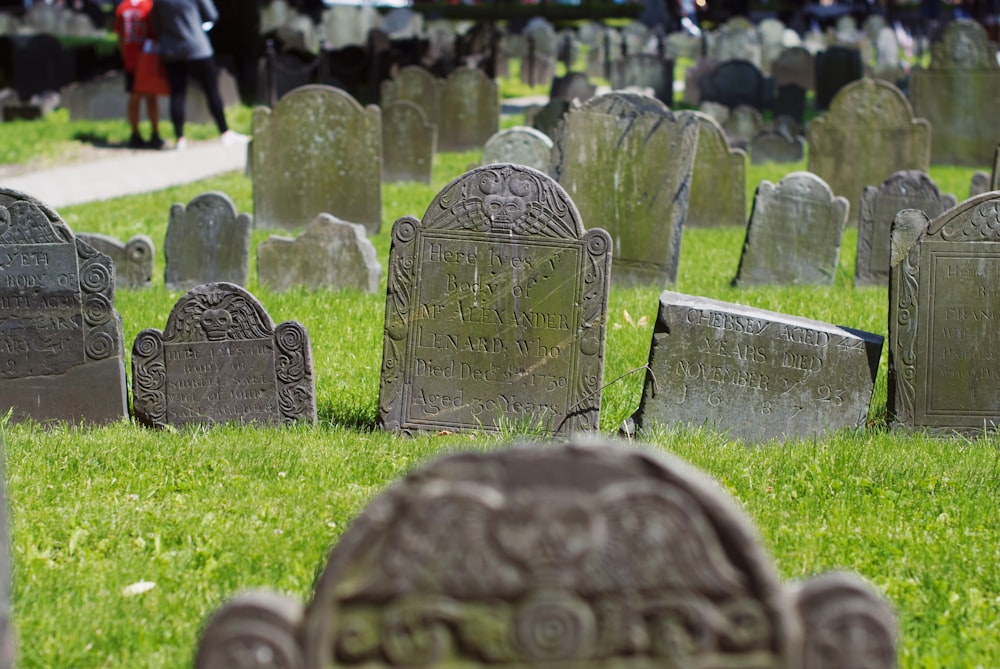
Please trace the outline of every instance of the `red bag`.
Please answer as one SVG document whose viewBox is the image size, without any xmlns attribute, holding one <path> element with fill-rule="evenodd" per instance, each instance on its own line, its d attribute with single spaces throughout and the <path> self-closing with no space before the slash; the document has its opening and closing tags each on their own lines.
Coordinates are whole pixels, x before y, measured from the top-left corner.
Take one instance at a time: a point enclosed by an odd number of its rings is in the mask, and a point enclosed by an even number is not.
<svg viewBox="0 0 1000 669">
<path fill-rule="evenodd" d="M 152 40 L 146 40 L 137 60 L 133 90 L 138 93 L 146 95 L 169 95 L 170 91 L 165 69 L 159 55 L 156 43 Z"/>
</svg>

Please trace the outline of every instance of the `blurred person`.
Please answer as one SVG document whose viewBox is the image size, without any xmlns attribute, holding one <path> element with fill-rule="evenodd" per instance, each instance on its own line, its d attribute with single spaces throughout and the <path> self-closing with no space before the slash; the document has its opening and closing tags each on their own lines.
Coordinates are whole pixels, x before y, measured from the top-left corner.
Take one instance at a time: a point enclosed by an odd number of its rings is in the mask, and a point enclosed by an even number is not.
<svg viewBox="0 0 1000 669">
<path fill-rule="evenodd" d="M 153 0 L 123 0 L 116 10 L 114 28 L 118 40 L 125 71 L 125 85 L 128 98 L 126 113 L 132 132 L 127 145 L 131 148 L 148 148 L 161 149 L 164 143 L 159 134 L 159 112 L 156 95 L 139 93 L 134 90 L 137 62 L 144 43 L 150 33 L 149 24 L 149 16 Z M 140 107 L 143 99 L 145 100 L 147 113 L 152 129 L 151 137 L 148 143 L 143 140 L 139 128 Z"/>
</svg>

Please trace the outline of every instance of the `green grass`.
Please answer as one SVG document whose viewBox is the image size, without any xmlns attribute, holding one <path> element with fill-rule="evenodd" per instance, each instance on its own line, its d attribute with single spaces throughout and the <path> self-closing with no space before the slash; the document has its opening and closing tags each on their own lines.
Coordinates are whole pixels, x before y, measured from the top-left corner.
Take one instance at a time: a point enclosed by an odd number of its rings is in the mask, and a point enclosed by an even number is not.
<svg viewBox="0 0 1000 669">
<path fill-rule="evenodd" d="M 380 365 L 384 294 L 297 290 L 277 295 L 259 287 L 253 266 L 249 287 L 276 321 L 299 319 L 311 333 L 320 423 L 287 429 L 216 428 L 155 431 L 127 423 L 98 429 L 3 424 L 14 566 L 14 612 L 21 667 L 189 667 L 201 624 L 227 598 L 243 590 L 270 587 L 305 602 L 328 550 L 366 503 L 391 481 L 418 464 L 447 451 L 498 448 L 511 438 L 472 434 L 404 438 L 374 430 Z M 884 354 L 867 429 L 819 439 L 752 449 L 704 431 L 654 431 L 647 440 L 702 467 L 736 497 L 757 527 L 783 579 L 797 579 L 835 568 L 858 570 L 893 601 L 901 621 L 901 667 L 1000 667 L 1000 537 L 995 510 L 1000 488 L 1000 442 L 995 437 L 972 440 L 899 435 L 885 430 L 886 371 Z M 848 230 L 832 287 L 729 288 L 743 241 L 743 229 L 691 229 L 684 233 L 677 290 L 848 325 L 886 335 L 887 297 L 885 289 L 852 287 L 856 231 Z M 128 345 L 143 327 L 162 328 L 180 293 L 164 290 L 162 245 L 170 205 L 214 188 L 229 193 L 241 211 L 252 211 L 252 184 L 241 174 L 231 174 L 166 191 L 66 208 L 59 213 L 75 231 L 101 232 L 125 239 L 139 232 L 149 234 L 159 247 L 152 289 L 116 293 Z M 637 406 L 644 376 L 634 371 L 646 363 L 659 290 L 636 288 L 611 292 L 605 376 L 608 385 L 603 396 L 601 430 L 611 435 Z M 439 188 L 478 159 L 475 153 L 438 155 L 433 186 L 394 184 L 383 187 L 383 228 L 372 240 L 385 266 L 392 220 L 404 214 L 421 215 Z M 973 170 L 937 167 L 931 171 L 943 189 L 963 196 Z M 747 181 L 776 180 L 799 166 L 749 166 Z M 126 596 L 122 590 L 142 580 L 156 585 L 142 595 Z M 269 235 L 257 230 L 254 245 Z"/>
</svg>

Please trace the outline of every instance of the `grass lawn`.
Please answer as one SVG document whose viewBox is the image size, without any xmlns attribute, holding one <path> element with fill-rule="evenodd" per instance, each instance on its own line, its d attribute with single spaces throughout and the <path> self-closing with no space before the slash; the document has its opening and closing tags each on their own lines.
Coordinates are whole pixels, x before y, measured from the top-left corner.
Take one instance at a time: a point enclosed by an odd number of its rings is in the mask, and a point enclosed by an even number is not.
<svg viewBox="0 0 1000 669">
<path fill-rule="evenodd" d="M 154 431 L 127 423 L 98 429 L 4 424 L 14 575 L 13 605 L 21 667 L 189 667 L 201 623 L 227 598 L 242 590 L 267 587 L 306 601 L 329 548 L 368 501 L 394 479 L 429 458 L 451 450 L 500 448 L 517 435 L 452 435 L 405 438 L 375 430 L 385 294 L 296 290 L 278 295 L 258 287 L 253 261 L 249 286 L 276 322 L 293 319 L 304 323 L 312 338 L 320 424 L 286 429 L 218 428 Z M 819 440 L 751 448 L 704 431 L 653 431 L 645 440 L 706 470 L 737 498 L 757 527 L 783 579 L 797 579 L 835 568 L 858 570 L 895 603 L 901 622 L 901 666 L 915 668 L 1000 667 L 1000 534 L 995 511 L 1000 489 L 1000 439 L 938 439 L 889 433 L 885 428 L 886 370 L 884 352 L 867 428 Z M 729 288 L 743 241 L 743 229 L 692 229 L 684 232 L 677 290 L 828 321 L 887 335 L 887 290 L 852 287 L 856 229 L 847 231 L 833 287 Z M 124 320 L 127 349 L 141 328 L 162 328 L 180 292 L 164 290 L 162 245 L 170 206 L 212 189 L 229 193 L 241 211 L 252 212 L 251 182 L 237 173 L 166 191 L 66 208 L 59 212 L 73 230 L 106 233 L 124 240 L 137 233 L 149 233 L 159 248 L 152 289 L 117 292 L 116 305 Z M 611 291 L 601 429 L 610 436 L 637 406 L 644 376 L 636 371 L 646 362 L 659 291 L 653 287 Z M 383 186 L 383 229 L 372 239 L 385 266 L 392 222 L 403 214 L 421 216 L 438 189 L 478 159 L 476 153 L 438 155 L 434 187 L 396 183 Z M 943 190 L 965 197 L 973 170 L 935 167 L 931 173 Z M 748 166 L 748 203 L 757 182 L 805 168 L 804 164 Z M 127 587 L 140 581 L 155 585 L 132 596 Z M 254 245 L 270 234 L 257 229 Z"/>
</svg>

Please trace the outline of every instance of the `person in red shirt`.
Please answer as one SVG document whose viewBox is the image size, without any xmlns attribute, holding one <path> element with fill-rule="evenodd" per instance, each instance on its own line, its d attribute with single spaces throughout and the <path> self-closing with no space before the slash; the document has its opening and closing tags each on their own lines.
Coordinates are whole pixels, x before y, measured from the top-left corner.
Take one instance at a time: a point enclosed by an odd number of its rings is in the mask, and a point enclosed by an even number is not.
<svg viewBox="0 0 1000 669">
<path fill-rule="evenodd" d="M 133 132 L 127 145 L 131 148 L 147 148 L 160 149 L 165 145 L 159 134 L 159 111 L 156 95 L 141 94 L 134 91 L 136 65 L 145 41 L 151 32 L 148 17 L 153 5 L 152 0 L 123 0 L 117 8 L 114 27 L 118 39 L 125 70 L 126 90 L 129 95 L 127 106 L 127 118 Z M 145 98 L 147 112 L 152 128 L 152 135 L 148 143 L 144 142 L 139 131 L 140 103 Z"/>
</svg>

